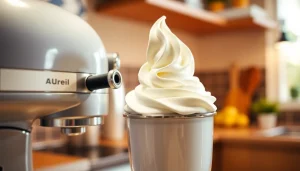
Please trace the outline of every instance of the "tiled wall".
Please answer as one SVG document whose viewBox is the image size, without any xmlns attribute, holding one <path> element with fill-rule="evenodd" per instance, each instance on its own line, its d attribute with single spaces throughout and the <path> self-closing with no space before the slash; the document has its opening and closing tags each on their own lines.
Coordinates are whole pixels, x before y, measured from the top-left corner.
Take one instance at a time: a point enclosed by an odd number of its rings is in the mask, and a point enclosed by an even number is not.
<svg viewBox="0 0 300 171">
<path fill-rule="evenodd" d="M 207 71 L 203 71 L 201 72 L 196 72 L 195 74 L 205 86 L 206 90 L 212 92 L 212 96 L 213 94 L 217 99 L 216 104 L 218 108 L 219 109 L 223 108 L 222 107 L 229 89 L 229 75 L 228 71 L 210 71 L 212 72 Z M 139 84 L 137 76 L 138 74 L 139 69 L 138 68 L 134 68 L 123 67 L 121 70 L 126 89 L 127 92 L 133 89 Z M 283 123 L 284 124 L 296 123 L 300 122 L 300 112 L 298 111 L 293 111 L 291 112 L 281 112 L 279 116 L 278 117 L 279 122 Z M 265 97 L 266 82 L 265 75 L 265 69 L 261 69 L 261 74 L 262 76 L 260 84 L 257 89 L 253 96 L 252 102 L 253 101 Z M 255 122 L 256 118 L 256 116 L 252 114 L 251 117 L 252 122 Z M 242 68 L 241 72 L 245 71 Z"/>
<path fill-rule="evenodd" d="M 229 89 L 229 76 L 228 71 L 214 71 L 210 72 L 208 71 L 202 72 L 196 72 L 195 74 L 205 86 L 206 90 L 212 92 L 212 96 L 213 94 L 217 99 L 216 104 L 218 108 L 222 108 L 225 99 Z M 127 92 L 133 89 L 139 84 L 137 76 L 138 74 L 139 69 L 138 68 L 134 68 L 122 67 L 121 71 L 125 85 L 126 90 Z M 262 69 L 262 75 L 263 75 L 261 83 L 258 88 L 254 95 L 254 99 L 265 96 L 265 86 L 264 69 Z"/>
<path fill-rule="evenodd" d="M 197 76 L 203 84 L 205 86 L 206 90 L 212 93 L 212 95 L 216 97 L 217 99 L 217 101 L 215 103 L 218 108 L 220 108 L 222 107 L 227 93 L 229 89 L 229 82 L 228 77 L 229 75 L 227 71 L 220 71 L 218 72 L 201 72 L 195 73 L 195 76 Z"/>
</svg>

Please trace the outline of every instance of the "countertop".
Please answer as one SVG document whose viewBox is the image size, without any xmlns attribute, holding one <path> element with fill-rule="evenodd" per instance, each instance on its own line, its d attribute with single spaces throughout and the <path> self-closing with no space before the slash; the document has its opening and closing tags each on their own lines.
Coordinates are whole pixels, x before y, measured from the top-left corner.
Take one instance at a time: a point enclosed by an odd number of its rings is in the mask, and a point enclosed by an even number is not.
<svg viewBox="0 0 300 171">
<path fill-rule="evenodd" d="M 214 128 L 214 142 L 217 142 L 225 138 L 225 139 L 236 138 L 241 138 L 250 137 L 255 133 L 259 131 L 259 129 L 255 128 L 224 128 L 216 127 L 218 128 Z"/>
<path fill-rule="evenodd" d="M 90 164 L 88 159 L 84 158 L 77 157 L 51 153 L 49 152 L 45 152 L 33 151 L 33 166 L 34 170 L 39 171 L 54 171 L 52 170 L 59 171 L 65 171 L 70 170 L 75 171 L 86 171 L 90 169 Z"/>
<path fill-rule="evenodd" d="M 87 171 L 91 169 L 91 164 L 94 164 L 88 158 L 82 157 L 75 157 L 75 156 L 59 154 L 51 152 L 37 151 L 33 151 L 33 167 L 35 171 L 65 171 L 69 170 L 76 171 Z M 108 147 L 127 148 L 127 135 L 123 140 L 117 141 L 102 139 L 99 140 L 99 145 Z"/>
<path fill-rule="evenodd" d="M 255 127 L 248 128 L 229 128 L 231 129 L 225 128 L 214 128 L 214 143 L 221 142 L 244 142 L 271 143 L 269 142 L 276 143 L 289 143 L 289 145 L 293 145 L 300 146 L 300 138 L 273 137 L 268 137 L 260 135 L 261 130 Z M 73 171 L 76 167 L 76 170 L 82 170 L 89 169 L 90 165 L 89 161 L 85 158 L 76 157 L 72 156 L 61 155 L 45 152 L 37 152 L 33 151 L 33 161 L 34 169 L 38 171 L 43 171 L 54 170 L 53 167 L 56 170 L 70 170 L 71 165 Z M 125 137 L 124 140 L 118 141 L 107 140 L 101 139 L 99 143 L 103 146 L 112 147 L 118 147 L 127 148 L 127 137 Z"/>
<path fill-rule="evenodd" d="M 294 136 L 296 137 L 288 137 L 288 138 L 284 136 L 269 136 L 263 135 L 266 130 L 262 130 L 257 128 L 258 127 L 252 127 L 248 128 L 236 129 L 230 128 L 232 129 L 220 128 L 215 128 L 214 131 L 214 142 L 220 142 L 218 141 L 227 142 L 235 142 L 262 143 L 284 144 L 293 145 L 300 147 L 300 137 Z M 280 128 L 278 127 L 276 128 L 271 128 L 274 129 Z M 291 128 L 294 125 L 290 125 Z M 270 128 L 268 131 L 271 130 Z M 295 127 L 300 127 L 298 126 L 297 126 Z"/>
</svg>

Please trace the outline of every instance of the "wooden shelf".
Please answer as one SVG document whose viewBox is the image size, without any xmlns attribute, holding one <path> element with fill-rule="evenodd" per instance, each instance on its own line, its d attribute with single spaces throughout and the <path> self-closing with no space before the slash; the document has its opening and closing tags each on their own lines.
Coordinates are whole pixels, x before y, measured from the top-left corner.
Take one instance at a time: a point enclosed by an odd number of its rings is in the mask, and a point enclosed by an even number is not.
<svg viewBox="0 0 300 171">
<path fill-rule="evenodd" d="M 222 17 L 214 13 L 203 10 L 195 9 L 188 6 L 182 3 L 183 2 L 164 0 L 139 0 L 141 1 L 136 1 L 115 5 L 110 6 L 100 9 L 99 12 L 113 16 L 121 17 L 135 20 L 139 21 L 143 21 L 153 23 L 159 18 L 164 15 L 167 16 L 167 23 L 170 28 L 174 28 L 184 30 L 189 32 L 198 33 L 212 32 L 214 30 L 225 25 L 227 21 Z"/>
<path fill-rule="evenodd" d="M 99 13 L 133 20 L 154 23 L 159 18 L 164 15 L 167 16 L 167 24 L 172 29 L 178 29 L 199 34 L 219 32 L 246 29 L 269 29 L 276 28 L 277 24 L 275 21 L 268 18 L 263 9 L 255 5 L 249 7 L 244 9 L 234 9 L 226 10 L 220 13 L 215 13 L 200 9 L 193 8 L 181 2 L 168 0 L 135 0 L 131 1 L 126 1 L 123 3 L 116 3 L 109 5 L 105 5 L 98 9 Z"/>
<path fill-rule="evenodd" d="M 270 18 L 263 8 L 260 7 L 256 5 L 252 5 L 247 8 L 243 8 L 229 9 L 219 13 L 218 14 L 226 19 L 227 22 L 226 27 L 227 30 L 242 29 L 273 29 L 277 27 L 278 25 L 276 21 Z"/>
</svg>

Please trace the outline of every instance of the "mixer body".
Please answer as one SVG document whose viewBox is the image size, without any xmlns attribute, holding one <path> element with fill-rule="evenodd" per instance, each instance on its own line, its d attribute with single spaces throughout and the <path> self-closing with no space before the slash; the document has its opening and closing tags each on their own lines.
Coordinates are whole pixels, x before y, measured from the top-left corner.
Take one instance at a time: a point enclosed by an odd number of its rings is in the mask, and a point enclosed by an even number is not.
<svg viewBox="0 0 300 171">
<path fill-rule="evenodd" d="M 102 116 L 107 113 L 108 105 L 108 87 L 98 85 L 103 89 L 93 90 L 89 89 L 86 84 L 86 80 L 92 76 L 99 75 L 105 77 L 109 71 L 105 49 L 99 37 L 93 29 L 84 21 L 78 17 L 55 6 L 41 1 L 0 0 L 0 49 L 1 49 L 0 60 L 0 171 L 32 171 L 31 156 L 31 141 L 30 135 L 32 122 L 37 119 L 40 119 L 41 126 L 61 127 L 63 133 L 70 135 L 77 135 L 85 132 L 85 126 L 98 125 L 102 123 Z M 117 71 L 113 71 L 110 75 L 112 80 L 108 78 L 108 82 L 113 81 L 117 78 L 117 85 L 121 84 L 121 74 Z M 94 84 L 100 84 L 99 81 Z M 119 86 L 111 87 L 116 88 Z"/>
</svg>

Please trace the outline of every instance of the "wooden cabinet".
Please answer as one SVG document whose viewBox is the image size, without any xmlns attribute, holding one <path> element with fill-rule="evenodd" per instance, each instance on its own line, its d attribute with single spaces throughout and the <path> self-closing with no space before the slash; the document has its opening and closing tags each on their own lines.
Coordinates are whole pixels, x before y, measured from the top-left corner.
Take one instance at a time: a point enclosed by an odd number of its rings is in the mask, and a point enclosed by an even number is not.
<svg viewBox="0 0 300 171">
<path fill-rule="evenodd" d="M 212 170 L 215 171 L 300 171 L 300 146 L 299 142 L 287 141 L 281 141 L 261 140 L 257 139 L 253 140 L 249 139 L 230 140 L 222 139 L 222 140 L 214 144 L 214 150 L 213 165 Z"/>
<path fill-rule="evenodd" d="M 221 161 L 222 157 L 221 159 L 222 155 L 221 156 L 222 148 L 222 143 L 220 141 L 216 141 L 215 143 L 214 141 L 213 148 L 213 154 L 212 167 L 212 171 L 222 171 L 221 165 L 222 159 Z"/>
</svg>

